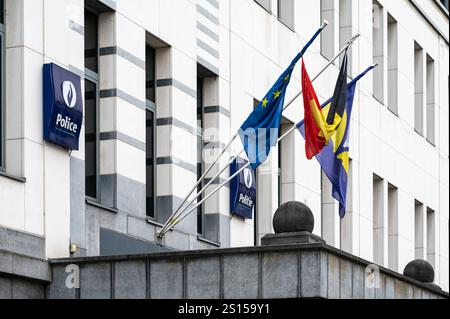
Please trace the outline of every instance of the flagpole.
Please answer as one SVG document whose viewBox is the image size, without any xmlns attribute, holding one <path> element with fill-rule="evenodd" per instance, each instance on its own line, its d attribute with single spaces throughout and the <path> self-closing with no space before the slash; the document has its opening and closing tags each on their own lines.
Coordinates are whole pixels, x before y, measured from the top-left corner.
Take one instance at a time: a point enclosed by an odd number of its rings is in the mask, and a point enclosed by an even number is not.
<svg viewBox="0 0 450 319">
<path fill-rule="evenodd" d="M 163 231 L 166 227 L 173 219 L 188 200 L 189 198 L 192 194 L 203 181 L 211 170 L 220 159 L 222 156 L 227 150 L 238 136 L 238 132 L 237 134 L 236 132 L 229 142 L 223 149 L 221 152 L 213 162 L 205 171 L 190 191 L 185 197 L 180 205 L 175 212 L 174 211 L 168 219 L 167 222 L 164 226 L 161 231 Z M 197 193 L 197 197 L 193 198 L 195 199 L 199 196 L 198 195 Z"/>
<path fill-rule="evenodd" d="M 229 142 L 224 148 L 219 155 L 209 166 L 199 179 L 198 178 L 197 182 L 183 200 L 181 204 L 177 209 L 176 211 L 171 214 L 163 228 L 160 232 L 161 233 L 174 218 L 182 208 L 192 194 L 203 181 L 206 177 L 207 175 L 220 159 L 222 156 L 232 144 L 237 137 L 238 136 L 238 132 L 235 133 L 235 134 Z M 318 31 L 320 33 L 327 27 L 329 23 L 327 20 L 323 20 L 323 22 L 321 26 Z M 198 193 L 197 195 L 194 199 L 194 200 L 199 197 Z M 189 205 L 186 207 L 189 207 L 190 203 Z"/>
<path fill-rule="evenodd" d="M 174 218 L 175 214 L 171 217 L 163 228 L 158 234 L 158 237 L 162 238 L 165 234 L 194 210 L 202 204 L 220 189 L 235 177 L 246 168 L 251 164 L 249 163 L 220 185 L 211 193 L 186 214 L 183 214 L 201 194 L 203 194 L 212 183 L 215 180 L 225 171 L 238 156 L 244 152 L 242 149 L 238 155 L 234 156 L 226 166 L 217 174 L 213 177 L 207 185 L 206 185 L 198 192 L 196 197 L 192 199 L 190 203 L 184 208 L 179 216 L 183 216 L 180 218 Z M 350 45 L 352 45 L 357 38 L 361 35 L 358 33 L 350 39 L 346 45 L 339 51 L 335 57 L 328 62 L 325 66 L 311 81 L 313 82 L 332 64 L 333 64 L 336 59 L 340 57 L 340 55 L 346 51 Z M 287 109 L 298 97 L 300 97 L 303 92 L 302 90 L 284 107 L 283 111 Z M 291 129 L 282 136 L 277 142 L 277 143 L 297 129 L 296 128 L 295 124 Z M 186 203 L 187 199 L 186 201 L 182 204 Z"/>
<path fill-rule="evenodd" d="M 224 168 L 218 173 L 213 177 L 211 179 L 209 183 L 204 186 L 203 187 L 197 194 L 181 212 L 181 214 L 192 205 L 192 204 L 199 196 L 203 194 L 212 183 L 230 166 L 237 157 L 241 155 L 244 151 L 245 150 L 241 150 L 241 152 L 234 156 Z M 310 81 L 313 82 L 334 62 L 334 60 L 332 60 Z M 303 92 L 302 89 L 298 94 L 287 103 L 283 110 L 283 111 L 287 109 L 298 97 L 300 97 Z M 346 49 L 345 47 L 339 54 L 339 57 Z M 187 200 L 183 202 L 183 206 L 185 204 Z M 176 217 L 176 214 L 173 216 L 172 217 Z M 354 37 L 356 39 L 358 35 Z M 166 227 L 161 230 L 165 230 Z M 180 210 L 179 208 L 178 211 Z"/>
<path fill-rule="evenodd" d="M 249 167 L 251 163 L 249 162 L 241 168 L 215 189 L 191 209 L 188 211 L 184 210 L 184 213 L 181 214 L 179 218 L 176 219 L 170 224 L 168 229 L 163 232 L 160 233 L 161 238 L 162 237 L 171 229 L 183 220 L 192 212 L 200 206 L 222 188 L 237 176 L 244 170 Z M 279 143 L 296 129 L 296 128 L 295 124 L 292 128 L 277 140 L 277 144 Z"/>
</svg>

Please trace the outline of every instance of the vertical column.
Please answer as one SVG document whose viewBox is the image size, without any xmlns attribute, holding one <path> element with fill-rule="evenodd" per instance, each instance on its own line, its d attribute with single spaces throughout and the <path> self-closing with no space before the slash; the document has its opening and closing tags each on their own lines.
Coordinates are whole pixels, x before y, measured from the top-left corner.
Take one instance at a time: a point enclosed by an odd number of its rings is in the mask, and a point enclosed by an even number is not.
<svg viewBox="0 0 450 319">
<path fill-rule="evenodd" d="M 79 151 L 73 151 L 70 155 L 70 243 L 77 245 L 77 255 L 85 255 L 87 245 L 86 240 L 86 218 L 85 211 L 86 203 L 85 180 L 85 121 L 84 117 L 80 134 L 79 147 Z M 83 18 L 84 14 L 84 1 L 79 1 L 77 6 L 70 7 L 69 14 L 69 26 L 72 36 L 76 39 L 79 44 L 79 53 L 70 55 L 76 58 L 76 61 L 72 61 L 69 66 L 69 70 L 79 75 L 81 79 L 82 92 L 84 96 L 78 98 L 84 98 L 86 92 L 84 82 L 84 77 L 85 37 Z M 83 115 L 85 115 L 86 106 L 85 100 L 83 100 Z"/>
<path fill-rule="evenodd" d="M 340 248 L 340 228 L 339 205 L 336 200 L 332 196 L 332 185 L 328 179 L 328 178 L 323 171 L 322 174 L 322 237 L 328 244 L 337 248 Z"/>
<path fill-rule="evenodd" d="M 205 164 L 204 168 L 209 167 L 228 142 L 230 137 L 229 126 L 230 128 L 230 114 L 229 105 L 226 100 L 220 92 L 221 88 L 226 89 L 227 83 L 222 79 L 215 76 L 211 76 L 204 79 L 204 110 L 205 130 L 203 136 L 204 147 L 203 160 Z M 229 188 L 224 187 L 204 203 L 204 234 L 207 239 L 219 242 L 225 247 L 229 247 L 230 243 L 230 225 Z M 206 182 L 209 182 L 211 178 L 217 174 L 228 163 L 228 159 L 225 154 L 222 159 L 211 171 L 207 177 Z M 206 194 L 213 190 L 229 175 L 227 170 L 221 177 L 212 183 Z"/>
<path fill-rule="evenodd" d="M 339 0 L 339 47 L 343 47 L 352 37 L 356 33 L 357 29 L 356 27 L 358 24 L 356 20 L 359 18 L 359 1 L 345 0 Z M 358 55 L 353 54 L 353 52 L 357 52 L 357 43 L 349 47 L 348 73 L 347 74 L 351 77 L 353 74 L 353 70 L 357 69 L 358 65 Z M 343 57 L 342 55 L 341 60 L 342 62 Z"/>
<path fill-rule="evenodd" d="M 358 169 L 359 164 L 355 159 L 350 159 L 349 164 L 348 182 L 347 191 L 346 214 L 344 218 L 340 220 L 340 248 L 344 251 L 356 255 L 357 251 L 357 245 L 360 245 L 355 240 L 358 236 L 357 232 L 359 231 L 358 224 L 359 224 L 358 219 L 360 218 L 359 205 L 360 196 L 359 191 L 358 184 L 360 181 Z"/>
<path fill-rule="evenodd" d="M 279 172 L 278 161 L 278 147 L 273 147 L 268 160 L 258 168 L 258 183 L 257 187 L 258 209 L 259 216 L 258 217 L 258 230 L 259 240 L 265 235 L 274 233 L 272 221 L 273 221 L 273 216 L 278 207 L 278 176 Z"/>
<path fill-rule="evenodd" d="M 295 157 L 296 147 L 300 143 L 296 143 L 297 132 L 294 132 L 289 135 L 285 137 L 281 144 L 281 156 L 279 157 L 281 160 L 281 189 L 280 193 L 281 193 L 280 203 L 282 204 L 287 202 L 296 200 L 295 196 L 296 192 L 296 183 L 295 179 L 296 173 L 296 168 L 298 164 Z M 292 127 L 293 123 L 288 125 L 282 125 L 282 134 L 283 134 Z"/>
<path fill-rule="evenodd" d="M 196 86 L 197 78 L 197 62 L 174 48 L 158 48 L 156 52 L 157 70 L 157 100 L 156 104 L 157 126 L 157 221 L 162 223 L 166 222 L 168 218 L 179 206 L 183 199 L 195 184 L 197 180 L 197 120 L 196 116 L 197 102 Z M 177 230 L 191 234 L 197 234 L 197 215 L 192 213 L 176 226 Z M 165 235 L 165 241 L 170 240 L 174 233 L 170 232 Z"/>
<path fill-rule="evenodd" d="M 146 130 L 145 109 L 145 30 L 118 14 L 114 13 L 104 13 L 99 16 L 99 32 L 100 60 L 99 65 L 100 85 L 100 175 L 101 203 L 137 217 L 145 218 L 146 214 L 145 193 L 145 134 Z"/>
<path fill-rule="evenodd" d="M 71 182 L 71 159 L 68 151 L 45 142 L 43 159 L 44 167 L 44 202 L 46 249 L 46 256 L 54 258 L 59 257 L 67 257 L 69 253 L 69 245 L 71 234 Z M 44 32 L 43 45 L 44 63 L 53 62 L 81 76 L 84 64 L 84 38 L 82 32 L 82 20 L 84 4 L 82 0 L 72 1 L 65 0 L 63 1 L 39 1 L 40 4 L 33 1 L 24 1 L 24 5 L 33 5 L 28 22 L 32 20 L 43 9 L 43 17 L 60 17 L 52 19 L 43 19 L 43 28 Z M 83 244 L 83 232 L 80 232 L 78 237 L 73 240 Z M 32 123 L 43 123 L 35 115 Z M 27 153 L 27 158 L 36 159 L 33 155 Z M 37 26 L 33 26 L 33 35 L 37 30 Z M 32 104 L 37 100 L 43 100 L 35 98 Z M 84 227 L 82 217 L 80 221 Z M 79 152 L 76 157 L 81 157 Z M 42 114 L 41 108 L 38 114 Z"/>
<path fill-rule="evenodd" d="M 42 87 L 43 41 L 42 27 L 43 23 L 42 1 L 19 1 L 7 0 L 4 2 L 5 8 L 5 35 L 4 40 L 5 50 L 4 65 L 5 69 L 4 98 L 4 111 L 3 115 L 5 151 L 4 164 L 7 173 L 19 177 L 25 177 L 28 181 L 22 185 L 16 183 L 24 201 L 17 205 L 5 205 L 11 209 L 2 210 L 5 226 L 44 236 L 44 196 L 43 185 L 44 181 L 42 172 L 44 168 L 43 155 L 42 126 Z M 34 24 L 28 22 L 32 16 Z"/>
<path fill-rule="evenodd" d="M 321 16 L 322 20 L 327 20 L 329 23 L 328 27 L 321 33 L 321 52 L 324 57 L 330 60 L 335 54 L 339 45 L 339 0 L 321 0 Z"/>
</svg>

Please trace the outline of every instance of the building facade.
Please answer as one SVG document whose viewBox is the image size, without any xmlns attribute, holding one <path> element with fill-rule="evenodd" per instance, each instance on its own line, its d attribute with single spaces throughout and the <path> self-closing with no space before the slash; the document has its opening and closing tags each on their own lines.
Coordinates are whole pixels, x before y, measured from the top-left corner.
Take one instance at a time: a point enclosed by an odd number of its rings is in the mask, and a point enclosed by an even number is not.
<svg viewBox="0 0 450 319">
<path fill-rule="evenodd" d="M 330 23 L 304 57 L 311 76 L 317 74 L 356 33 L 361 35 L 350 48 L 349 80 L 375 62 L 379 66 L 358 83 L 351 124 L 349 188 L 346 217 L 340 221 L 337 204 L 331 196 L 331 187 L 316 161 L 306 161 L 303 137 L 297 132 L 290 134 L 271 154 L 270 159 L 256 172 L 257 202 L 252 219 L 245 220 L 230 213 L 230 187 L 224 187 L 164 236 L 162 243 L 167 249 L 190 250 L 213 248 L 233 248 L 259 245 L 262 236 L 273 233 L 272 216 L 280 204 L 294 200 L 308 204 L 315 216 L 315 233 L 338 249 L 398 272 L 414 259 L 426 259 L 433 265 L 436 274 L 435 283 L 448 292 L 449 238 L 449 61 L 448 1 L 386 0 L 168 0 L 0 0 L 0 33 L 1 50 L 0 185 L 0 250 L 40 259 L 148 252 L 157 249 L 157 233 L 209 165 L 210 160 L 220 152 L 291 60 L 325 19 Z M 54 63 L 81 77 L 84 116 L 79 149 L 71 152 L 43 140 L 43 65 L 47 63 Z M 338 59 L 313 83 L 321 102 L 332 96 L 339 68 Z M 303 118 L 303 103 L 298 99 L 283 113 L 282 132 L 286 132 Z M 220 164 L 209 173 L 206 183 L 243 148 L 237 138 Z M 299 67 L 295 72 L 286 97 L 289 102 L 301 89 Z M 213 182 L 207 193 L 219 185 L 229 176 L 228 171 Z"/>
</svg>

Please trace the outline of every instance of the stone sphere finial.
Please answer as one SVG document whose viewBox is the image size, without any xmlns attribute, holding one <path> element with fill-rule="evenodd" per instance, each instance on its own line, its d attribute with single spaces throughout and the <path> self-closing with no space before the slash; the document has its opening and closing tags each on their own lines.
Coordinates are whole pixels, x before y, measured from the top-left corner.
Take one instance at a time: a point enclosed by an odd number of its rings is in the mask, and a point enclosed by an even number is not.
<svg viewBox="0 0 450 319">
<path fill-rule="evenodd" d="M 435 275 L 434 270 L 431 264 L 424 260 L 418 259 L 409 263 L 405 268 L 403 274 L 408 277 L 414 279 L 423 283 L 433 283 Z"/>
<path fill-rule="evenodd" d="M 293 201 L 284 204 L 279 207 L 275 213 L 273 220 L 273 226 L 276 234 L 284 233 L 307 232 L 312 233 L 314 228 L 314 217 L 312 212 L 309 207 L 302 203 Z"/>
</svg>

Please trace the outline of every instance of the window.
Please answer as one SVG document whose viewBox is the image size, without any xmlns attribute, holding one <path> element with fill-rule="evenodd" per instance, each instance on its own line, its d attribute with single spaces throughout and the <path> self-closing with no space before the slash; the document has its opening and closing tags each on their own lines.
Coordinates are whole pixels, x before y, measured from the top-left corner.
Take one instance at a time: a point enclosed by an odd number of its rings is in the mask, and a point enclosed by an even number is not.
<svg viewBox="0 0 450 319">
<path fill-rule="evenodd" d="M 331 60 L 335 54 L 337 45 L 336 40 L 337 40 L 335 24 L 338 18 L 337 15 L 337 9 L 335 6 L 335 0 L 321 0 L 321 21 L 326 20 L 330 23 L 322 32 L 321 35 L 321 53 L 326 59 Z"/>
<path fill-rule="evenodd" d="M 278 17 L 280 21 L 292 30 L 294 30 L 294 0 L 278 0 Z"/>
<path fill-rule="evenodd" d="M 321 172 L 321 187 L 322 191 L 321 198 L 322 210 L 321 215 L 322 237 L 329 245 L 339 249 L 340 247 L 340 218 L 338 212 L 338 204 L 336 200 L 332 197 L 332 185 L 327 176 L 322 170 Z"/>
<path fill-rule="evenodd" d="M 0 0 L 0 24 L 4 24 L 4 0 Z"/>
<path fill-rule="evenodd" d="M 390 15 L 388 17 L 388 109 L 396 115 L 398 115 L 398 28 L 396 20 Z"/>
<path fill-rule="evenodd" d="M 385 93 L 384 89 L 385 81 L 385 76 L 384 72 L 385 60 L 384 32 L 385 28 L 385 20 L 383 11 L 383 7 L 375 0 L 373 3 L 373 25 L 372 29 L 373 41 L 372 45 L 373 63 L 378 63 L 378 67 L 373 70 L 373 97 L 383 104 L 385 103 Z"/>
<path fill-rule="evenodd" d="M 99 131 L 99 99 L 98 54 L 98 16 L 91 12 L 85 9 L 85 186 L 86 196 L 91 199 L 99 201 L 99 142 L 100 138 Z"/>
<path fill-rule="evenodd" d="M 98 16 L 94 13 L 85 9 L 85 68 L 86 68 L 95 73 L 98 73 Z"/>
<path fill-rule="evenodd" d="M 427 70 L 426 82 L 427 87 L 426 98 L 427 104 L 426 125 L 427 139 L 431 144 L 435 145 L 435 64 L 433 59 L 427 54 L 427 62 L 426 60 Z"/>
<path fill-rule="evenodd" d="M 349 253 L 353 253 L 353 220 L 354 218 L 352 214 L 354 213 L 353 208 L 353 192 L 354 164 L 353 160 L 349 157 L 348 170 L 347 186 L 346 205 L 346 217 L 342 219 L 339 218 L 339 246 L 341 250 Z"/>
<path fill-rule="evenodd" d="M 384 235 L 386 231 L 385 229 L 384 206 L 385 199 L 384 192 L 384 183 L 383 179 L 376 175 L 373 175 L 373 262 L 379 265 L 385 265 L 386 260 L 384 255 L 385 251 L 384 247 L 385 239 Z"/>
<path fill-rule="evenodd" d="M 435 232 L 436 230 L 435 225 L 435 213 L 432 209 L 428 208 L 427 209 L 427 219 L 426 217 L 427 223 L 427 260 L 434 268 L 436 265 L 436 255 L 435 236 Z"/>
<path fill-rule="evenodd" d="M 4 38 L 5 38 L 4 13 L 4 1 L 0 0 L 0 171 L 4 166 L 4 138 L 5 134 L 4 119 L 4 82 L 5 48 Z"/>
<path fill-rule="evenodd" d="M 197 180 L 199 180 L 203 174 L 203 143 L 202 134 L 204 126 L 204 122 L 203 87 L 203 80 L 200 76 L 197 79 L 197 143 Z M 200 205 L 197 209 L 197 230 L 198 234 L 203 234 L 203 212 L 204 206 Z M 200 183 L 197 188 L 197 192 L 200 192 L 203 187 L 203 183 Z M 197 200 L 198 202 L 202 200 L 204 196 L 200 195 Z"/>
<path fill-rule="evenodd" d="M 353 17 L 352 12 L 352 0 L 339 0 L 339 46 L 343 48 L 352 37 L 353 35 L 352 21 Z M 348 52 L 348 65 L 347 74 L 350 78 L 352 75 L 352 46 L 350 46 Z M 344 57 L 342 54 L 340 58 L 341 64 Z"/>
<path fill-rule="evenodd" d="M 283 152 L 284 150 L 283 145 L 283 141 L 282 141 L 277 144 L 278 148 L 278 160 L 277 158 L 278 164 L 278 175 L 277 179 L 278 187 L 278 206 L 279 208 L 282 204 L 282 198 L 283 178 Z M 282 137 L 282 130 L 280 126 L 279 134 L 278 138 Z"/>
<path fill-rule="evenodd" d="M 146 47 L 146 208 L 147 216 L 151 218 L 157 218 L 156 213 L 156 177 L 156 146 L 156 86 L 156 55 L 155 49 L 148 45 Z"/>
<path fill-rule="evenodd" d="M 414 102 L 415 110 L 414 116 L 415 120 L 415 131 L 423 136 L 424 130 L 424 55 L 423 50 L 415 41 L 414 64 L 414 88 L 415 98 Z"/>
<path fill-rule="evenodd" d="M 425 246 L 425 230 L 426 232 L 425 225 L 425 210 L 424 205 L 420 202 L 416 200 L 415 203 L 415 259 L 426 259 Z"/>
<path fill-rule="evenodd" d="M 388 266 L 391 270 L 398 271 L 398 190 L 394 185 L 389 184 L 388 189 Z"/>
<path fill-rule="evenodd" d="M 256 0 L 254 1 L 263 7 L 263 8 L 269 12 L 271 12 L 271 0 Z"/>
<path fill-rule="evenodd" d="M 258 204 L 259 196 L 258 198 L 259 182 L 259 177 L 258 179 L 259 174 L 259 170 L 258 168 L 255 172 L 255 183 L 257 191 L 257 196 L 255 201 L 253 213 L 254 237 L 254 246 L 258 246 L 260 244 L 259 233 L 259 213 Z M 260 102 L 258 99 L 254 98 L 253 101 L 253 109 L 254 109 L 258 106 Z"/>
</svg>

